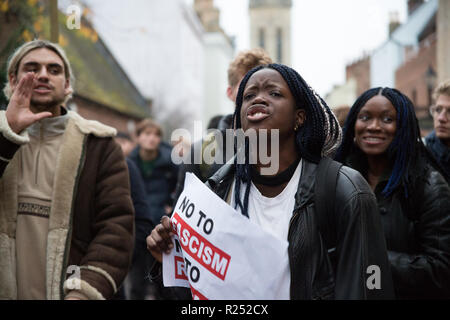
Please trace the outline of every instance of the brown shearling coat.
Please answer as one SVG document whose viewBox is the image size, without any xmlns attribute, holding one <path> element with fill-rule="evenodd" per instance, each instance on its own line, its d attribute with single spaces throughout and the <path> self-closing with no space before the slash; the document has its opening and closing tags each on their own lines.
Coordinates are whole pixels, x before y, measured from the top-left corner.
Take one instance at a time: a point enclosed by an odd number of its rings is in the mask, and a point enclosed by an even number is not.
<svg viewBox="0 0 450 320">
<path fill-rule="evenodd" d="M 62 299 L 75 284 L 81 294 L 90 299 L 106 299 L 111 298 L 124 279 L 130 265 L 134 238 L 134 211 L 130 195 L 127 166 L 120 148 L 114 141 L 115 130 L 96 121 L 87 120 L 69 110 L 69 119 L 57 159 L 47 241 L 46 276 L 46 299 Z M 7 124 L 4 111 L 0 111 L 0 299 L 17 299 L 17 292 L 15 246 L 15 233 L 17 217 L 17 190 L 18 164 L 14 156 L 21 145 L 28 142 L 27 132 L 15 135 Z M 71 265 L 79 266 L 80 281 L 73 282 Z"/>
</svg>

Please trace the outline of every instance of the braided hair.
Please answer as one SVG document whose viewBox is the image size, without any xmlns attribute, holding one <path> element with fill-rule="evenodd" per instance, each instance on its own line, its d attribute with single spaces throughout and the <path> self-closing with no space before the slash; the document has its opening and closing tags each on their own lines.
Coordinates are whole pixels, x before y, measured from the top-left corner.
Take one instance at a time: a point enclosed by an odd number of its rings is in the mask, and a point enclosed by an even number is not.
<svg viewBox="0 0 450 320">
<path fill-rule="evenodd" d="M 417 183 L 418 176 L 417 173 L 424 160 L 428 161 L 435 168 L 442 173 L 441 167 L 424 145 L 421 138 L 419 125 L 415 113 L 413 104 L 408 97 L 396 89 L 377 87 L 368 90 L 361 95 L 355 102 L 350 110 L 343 128 L 343 141 L 336 154 L 336 160 L 343 162 L 352 154 L 356 152 L 363 153 L 354 142 L 355 130 L 354 130 L 357 117 L 362 107 L 373 97 L 377 95 L 381 95 L 387 98 L 392 104 L 397 111 L 396 126 L 397 127 L 394 139 L 389 146 L 387 150 L 387 157 L 393 164 L 392 171 L 387 184 L 382 191 L 382 196 L 389 197 L 398 186 L 403 185 L 405 197 L 408 198 L 408 192 L 412 190 Z"/>
<path fill-rule="evenodd" d="M 242 128 L 240 115 L 243 101 L 243 96 L 244 90 L 248 81 L 253 74 L 265 68 L 273 69 L 279 72 L 288 85 L 296 104 L 296 108 L 305 110 L 306 115 L 306 119 L 302 126 L 296 131 L 296 147 L 300 156 L 314 163 L 318 163 L 322 157 L 333 155 L 339 146 L 342 136 L 342 132 L 336 117 L 324 101 L 305 81 L 295 70 L 285 65 L 277 64 L 260 65 L 252 69 L 245 75 L 240 84 L 236 99 L 236 106 L 234 116 L 235 126 L 236 130 Z M 248 140 L 246 140 L 244 152 L 245 162 L 239 165 L 235 156 L 235 165 L 236 169 L 235 182 L 235 200 L 236 208 L 239 207 L 244 215 L 248 217 L 248 202 L 251 180 L 251 171 L 249 161 L 249 151 Z M 243 203 L 240 198 L 240 191 L 242 182 L 246 183 L 246 188 Z M 235 153 L 238 153 L 236 142 L 235 143 Z"/>
</svg>

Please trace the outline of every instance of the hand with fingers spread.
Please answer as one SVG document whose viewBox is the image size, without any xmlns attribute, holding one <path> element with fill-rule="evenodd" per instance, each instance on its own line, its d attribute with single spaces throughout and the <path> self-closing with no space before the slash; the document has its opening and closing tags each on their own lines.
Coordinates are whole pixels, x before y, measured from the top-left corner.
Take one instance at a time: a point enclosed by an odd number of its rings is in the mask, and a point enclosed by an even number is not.
<svg viewBox="0 0 450 320">
<path fill-rule="evenodd" d="M 19 133 L 34 123 L 48 117 L 52 116 L 52 112 L 43 112 L 35 113 L 30 109 L 31 99 L 35 77 L 35 73 L 29 72 L 20 79 L 12 95 L 5 114 L 10 127 L 15 133 Z"/>
<path fill-rule="evenodd" d="M 162 253 L 164 252 L 169 253 L 173 247 L 172 241 L 172 237 L 174 234 L 170 220 L 170 217 L 165 216 L 161 219 L 161 223 L 156 226 L 152 231 L 150 235 L 146 238 L 147 248 L 154 257 L 160 262 L 162 262 Z"/>
</svg>

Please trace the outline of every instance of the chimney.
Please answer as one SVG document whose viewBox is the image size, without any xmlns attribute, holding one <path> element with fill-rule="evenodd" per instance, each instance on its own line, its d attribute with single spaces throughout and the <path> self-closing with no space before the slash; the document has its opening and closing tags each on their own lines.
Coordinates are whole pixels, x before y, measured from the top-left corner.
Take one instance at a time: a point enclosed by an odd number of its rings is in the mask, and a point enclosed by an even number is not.
<svg viewBox="0 0 450 320">
<path fill-rule="evenodd" d="M 398 12 L 394 11 L 389 13 L 389 37 L 400 25 L 399 16 Z"/>
<path fill-rule="evenodd" d="M 424 0 L 408 0 L 408 16 L 409 16 L 419 7 L 424 3 Z"/>
<path fill-rule="evenodd" d="M 194 0 L 194 8 L 203 26 L 207 32 L 216 32 L 222 30 L 219 24 L 220 14 L 219 9 L 215 8 L 212 0 Z"/>
</svg>

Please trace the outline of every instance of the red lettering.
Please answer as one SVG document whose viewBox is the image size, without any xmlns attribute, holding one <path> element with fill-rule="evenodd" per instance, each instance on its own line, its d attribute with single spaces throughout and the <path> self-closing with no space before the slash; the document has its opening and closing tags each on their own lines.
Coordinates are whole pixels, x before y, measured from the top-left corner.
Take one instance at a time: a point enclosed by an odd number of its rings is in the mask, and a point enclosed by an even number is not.
<svg viewBox="0 0 450 320">
<path fill-rule="evenodd" d="M 175 266 L 175 278 L 177 279 L 188 280 L 188 279 L 185 273 L 185 269 L 184 262 L 183 258 L 179 256 L 175 256 L 174 258 Z"/>
<path fill-rule="evenodd" d="M 181 245 L 185 252 L 209 271 L 222 280 L 224 280 L 227 272 L 231 257 L 226 253 L 213 245 L 207 240 L 193 229 L 175 212 L 172 219 L 172 223 L 177 224 L 176 227 L 177 232 L 180 239 Z"/>
</svg>

